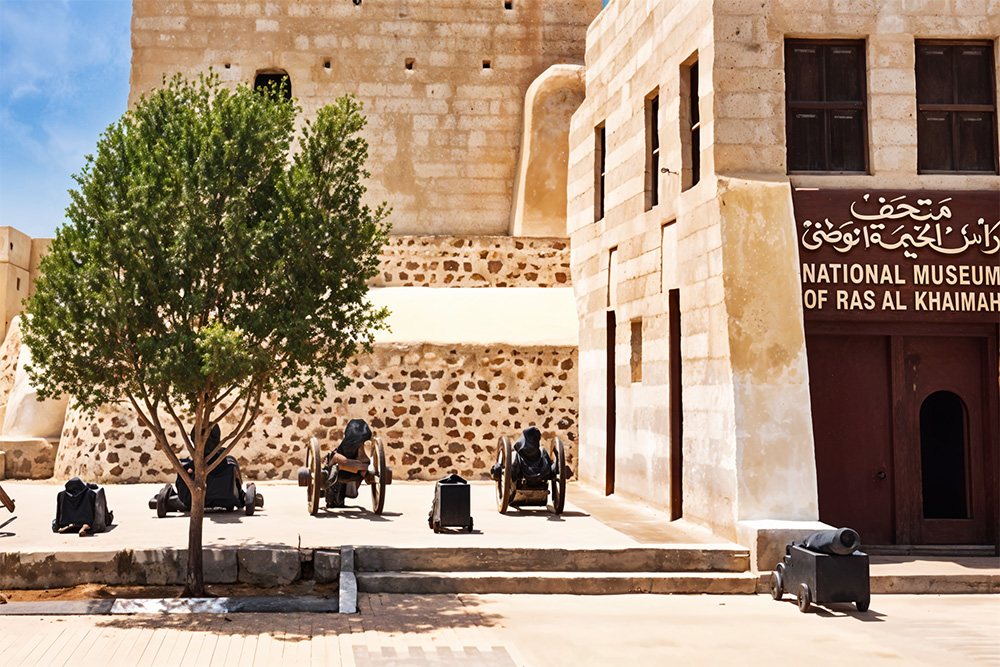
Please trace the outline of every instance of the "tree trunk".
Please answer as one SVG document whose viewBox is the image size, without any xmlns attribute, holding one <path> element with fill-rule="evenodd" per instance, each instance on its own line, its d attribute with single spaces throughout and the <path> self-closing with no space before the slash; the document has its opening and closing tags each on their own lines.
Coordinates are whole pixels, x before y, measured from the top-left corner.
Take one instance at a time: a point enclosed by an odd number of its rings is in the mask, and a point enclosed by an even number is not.
<svg viewBox="0 0 1000 667">
<path fill-rule="evenodd" d="M 191 503 L 189 529 L 188 556 L 188 562 L 185 580 L 185 587 L 182 593 L 182 597 L 203 597 L 205 593 L 204 586 L 203 553 L 202 543 L 207 481 L 207 476 L 203 474 L 194 476 L 194 486 L 191 490 Z"/>
</svg>

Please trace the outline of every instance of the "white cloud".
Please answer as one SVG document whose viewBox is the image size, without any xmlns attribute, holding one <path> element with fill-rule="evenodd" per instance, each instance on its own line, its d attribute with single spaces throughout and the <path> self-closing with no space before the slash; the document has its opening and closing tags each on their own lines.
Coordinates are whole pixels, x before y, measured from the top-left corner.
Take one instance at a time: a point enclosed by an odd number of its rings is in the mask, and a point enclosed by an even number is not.
<svg viewBox="0 0 1000 667">
<path fill-rule="evenodd" d="M 131 2 L 127 0 L 68 0 L 60 2 L 33 0 L 0 0 L 0 177 L 0 224 L 13 224 L 30 234 L 29 229 L 43 229 L 34 235 L 51 236 L 67 202 L 66 189 L 74 186 L 70 175 L 82 170 L 85 154 L 93 152 L 99 133 L 125 111 L 131 50 L 130 31 Z"/>
</svg>

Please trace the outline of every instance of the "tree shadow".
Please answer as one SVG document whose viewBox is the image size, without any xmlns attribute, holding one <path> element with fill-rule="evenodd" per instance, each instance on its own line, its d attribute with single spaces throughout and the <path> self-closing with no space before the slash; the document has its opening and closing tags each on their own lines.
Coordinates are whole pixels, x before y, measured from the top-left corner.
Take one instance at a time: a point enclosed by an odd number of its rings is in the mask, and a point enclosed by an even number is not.
<svg viewBox="0 0 1000 667">
<path fill-rule="evenodd" d="M 273 641 L 297 643 L 315 638 L 373 631 L 389 634 L 432 634 L 438 631 L 498 625 L 501 619 L 498 615 L 484 613 L 478 609 L 480 602 L 474 597 L 452 594 L 423 595 L 368 593 L 358 593 L 358 614 L 314 613 L 229 613 L 223 614 L 201 613 L 165 613 L 94 617 L 95 627 L 124 631 L 129 629 L 170 630 L 224 636 L 260 637 L 267 634 Z"/>
</svg>

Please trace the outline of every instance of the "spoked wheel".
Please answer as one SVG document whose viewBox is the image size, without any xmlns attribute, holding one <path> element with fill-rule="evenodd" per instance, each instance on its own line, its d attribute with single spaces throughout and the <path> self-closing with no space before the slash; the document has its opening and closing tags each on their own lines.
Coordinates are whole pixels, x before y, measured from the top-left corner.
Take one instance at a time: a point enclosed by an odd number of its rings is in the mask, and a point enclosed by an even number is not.
<svg viewBox="0 0 1000 667">
<path fill-rule="evenodd" d="M 388 467 L 385 455 L 383 443 L 380 438 L 375 438 L 371 441 L 372 445 L 372 449 L 370 457 L 375 474 L 375 479 L 371 486 L 372 494 L 373 512 L 376 514 L 381 514 L 383 510 L 385 499 L 385 491 L 386 487 L 391 481 L 391 471 Z"/>
<path fill-rule="evenodd" d="M 245 498 L 245 514 L 248 516 L 252 516 L 256 508 L 257 497 L 255 484 L 251 483 L 246 485 Z"/>
<path fill-rule="evenodd" d="M 496 483 L 497 508 L 501 514 L 505 513 L 508 508 L 511 499 L 512 475 L 512 445 L 510 439 L 505 436 L 500 436 L 498 443 L 498 455 L 497 462 L 501 468 L 501 478 Z"/>
<path fill-rule="evenodd" d="M 319 441 L 315 438 L 311 438 L 309 446 L 306 449 L 306 463 L 305 467 L 309 470 L 309 477 L 307 489 L 308 510 L 311 515 L 316 515 L 319 508 L 321 495 L 324 485 L 322 476 Z"/>
<path fill-rule="evenodd" d="M 553 452 L 557 468 L 556 473 L 551 481 L 552 501 L 552 510 L 554 514 L 559 515 L 563 512 L 565 503 L 566 485 L 567 471 L 565 459 L 564 445 L 561 440 L 557 436 L 555 451 Z"/>
</svg>

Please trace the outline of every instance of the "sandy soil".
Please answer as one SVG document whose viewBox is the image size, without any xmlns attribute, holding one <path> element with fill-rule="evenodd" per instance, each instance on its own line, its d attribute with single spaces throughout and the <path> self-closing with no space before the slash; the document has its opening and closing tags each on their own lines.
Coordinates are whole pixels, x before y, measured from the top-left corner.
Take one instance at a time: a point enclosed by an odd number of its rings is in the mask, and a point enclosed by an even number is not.
<svg viewBox="0 0 1000 667">
<path fill-rule="evenodd" d="M 131 599 L 138 598 L 179 598 L 183 586 L 108 586 L 97 584 L 85 584 L 68 588 L 28 590 L 0 590 L 0 604 L 10 601 L 81 600 L 121 598 Z M 326 598 L 334 598 L 339 596 L 339 588 L 337 584 L 318 584 L 314 582 L 303 582 L 274 588 L 242 585 L 207 585 L 207 597 L 284 596 L 312 596 Z"/>
</svg>

